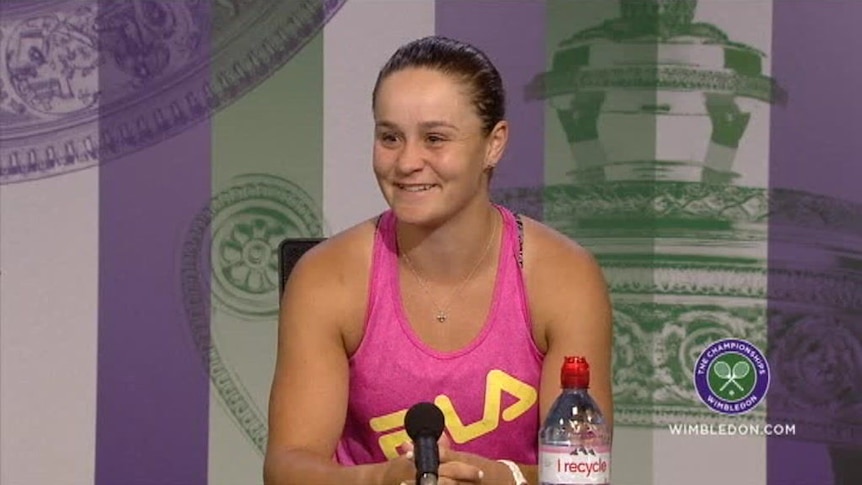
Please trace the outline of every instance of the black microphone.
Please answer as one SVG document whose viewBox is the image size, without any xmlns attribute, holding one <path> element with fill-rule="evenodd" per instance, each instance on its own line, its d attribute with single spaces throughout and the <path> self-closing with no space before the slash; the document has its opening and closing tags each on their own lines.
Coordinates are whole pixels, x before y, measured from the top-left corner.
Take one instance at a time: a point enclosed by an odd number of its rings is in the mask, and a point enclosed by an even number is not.
<svg viewBox="0 0 862 485">
<path fill-rule="evenodd" d="M 416 485 L 437 485 L 438 481 L 439 455 L 438 441 L 444 429 L 444 414 L 434 403 L 422 402 L 411 407 L 406 414 L 404 424 L 406 431 L 414 444 L 414 461 L 416 469 Z"/>
</svg>

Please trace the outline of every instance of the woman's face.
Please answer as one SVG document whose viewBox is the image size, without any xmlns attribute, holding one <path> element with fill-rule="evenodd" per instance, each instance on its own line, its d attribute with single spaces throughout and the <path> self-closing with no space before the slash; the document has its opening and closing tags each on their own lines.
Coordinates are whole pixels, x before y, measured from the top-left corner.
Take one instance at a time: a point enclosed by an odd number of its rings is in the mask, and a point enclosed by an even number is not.
<svg viewBox="0 0 862 485">
<path fill-rule="evenodd" d="M 373 159 L 374 171 L 384 197 L 399 219 L 412 224 L 440 224 L 472 203 L 488 199 L 487 168 L 499 160 L 506 142 L 506 124 L 501 122 L 487 137 L 482 131 L 482 121 L 471 102 L 466 86 L 451 76 L 431 69 L 411 68 L 394 72 L 381 81 L 374 108 L 375 128 Z"/>
</svg>

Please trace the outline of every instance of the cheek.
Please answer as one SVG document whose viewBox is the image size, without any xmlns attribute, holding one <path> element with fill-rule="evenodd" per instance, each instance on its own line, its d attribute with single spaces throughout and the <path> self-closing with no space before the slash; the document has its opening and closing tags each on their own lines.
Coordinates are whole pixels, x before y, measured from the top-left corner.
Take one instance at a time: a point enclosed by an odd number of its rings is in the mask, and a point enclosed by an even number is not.
<svg viewBox="0 0 862 485">
<path fill-rule="evenodd" d="M 461 170 L 463 174 L 469 174 L 471 177 L 480 175 L 484 170 L 484 160 L 485 162 L 484 153 L 480 150 L 476 149 L 472 149 L 461 154 L 461 158 L 462 162 L 460 164 Z"/>
<path fill-rule="evenodd" d="M 374 172 L 378 177 L 382 175 L 388 171 L 388 167 L 392 165 L 388 160 L 392 157 L 387 157 L 385 150 L 380 149 L 375 146 L 373 150 L 372 157 L 372 167 Z"/>
<path fill-rule="evenodd" d="M 447 167 L 448 171 L 459 174 L 474 173 L 482 170 L 484 162 L 484 151 L 473 146 L 459 146 L 440 154 L 439 161 Z"/>
</svg>

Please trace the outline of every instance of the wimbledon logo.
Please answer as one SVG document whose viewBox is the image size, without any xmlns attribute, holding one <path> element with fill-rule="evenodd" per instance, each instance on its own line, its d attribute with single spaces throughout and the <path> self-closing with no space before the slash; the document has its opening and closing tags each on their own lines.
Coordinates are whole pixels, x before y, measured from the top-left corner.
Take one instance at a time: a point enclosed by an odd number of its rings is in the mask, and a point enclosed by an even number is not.
<svg viewBox="0 0 862 485">
<path fill-rule="evenodd" d="M 724 339 L 711 344 L 701 353 L 696 362 L 694 373 L 695 388 L 702 402 L 716 412 L 731 415 L 743 414 L 752 410 L 764 399 L 769 385 L 770 373 L 766 358 L 760 350 L 748 341 L 737 339 Z"/>
</svg>

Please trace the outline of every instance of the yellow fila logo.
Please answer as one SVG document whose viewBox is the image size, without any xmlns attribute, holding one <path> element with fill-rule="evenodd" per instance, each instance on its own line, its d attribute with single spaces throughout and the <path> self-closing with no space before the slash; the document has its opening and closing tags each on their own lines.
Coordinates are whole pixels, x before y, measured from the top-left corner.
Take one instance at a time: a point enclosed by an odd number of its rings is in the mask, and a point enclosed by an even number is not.
<svg viewBox="0 0 862 485">
<path fill-rule="evenodd" d="M 498 428 L 501 420 L 509 422 L 514 420 L 526 412 L 537 402 L 538 394 L 536 389 L 500 370 L 494 369 L 487 374 L 484 401 L 484 409 L 482 418 L 474 423 L 465 424 L 455 409 L 450 397 L 442 394 L 436 397 L 434 402 L 443 412 L 447 431 L 455 443 L 462 444 L 487 434 Z M 397 447 L 411 439 L 403 428 L 403 424 L 407 409 L 370 419 L 369 425 L 375 432 L 384 433 L 378 440 L 379 446 L 388 459 L 398 456 Z M 517 401 L 504 409 L 501 409 L 503 392 L 516 397 Z"/>
</svg>

